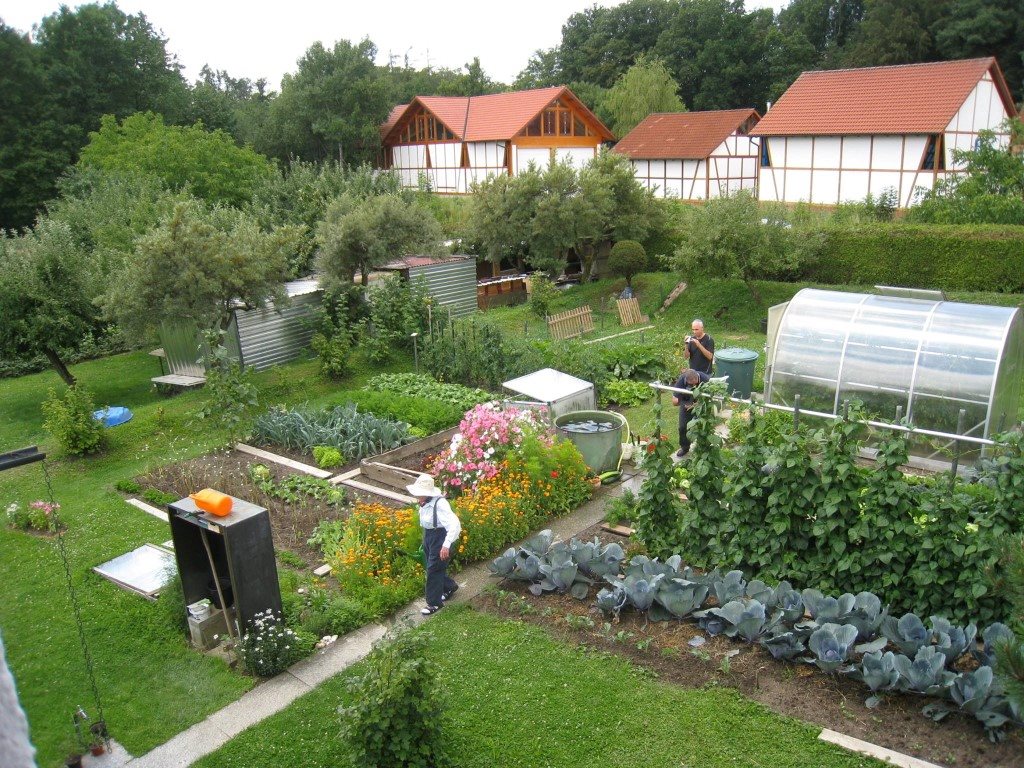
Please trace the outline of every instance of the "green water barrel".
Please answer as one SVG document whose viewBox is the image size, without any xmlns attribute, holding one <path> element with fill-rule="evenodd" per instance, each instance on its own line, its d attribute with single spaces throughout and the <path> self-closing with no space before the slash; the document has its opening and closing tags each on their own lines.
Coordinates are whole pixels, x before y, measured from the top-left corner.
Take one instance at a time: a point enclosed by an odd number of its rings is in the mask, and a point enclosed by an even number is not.
<svg viewBox="0 0 1024 768">
<path fill-rule="evenodd" d="M 568 439 L 577 447 L 589 469 L 597 475 L 618 468 L 621 455 L 621 446 L 628 434 L 626 418 L 617 413 L 605 411 L 577 411 L 556 417 L 553 424 L 561 437 Z M 611 423 L 613 428 L 603 431 L 584 431 L 572 427 L 592 421 L 598 423 Z"/>
<path fill-rule="evenodd" d="M 741 348 L 726 348 L 715 353 L 715 363 L 717 367 L 717 376 L 728 376 L 728 394 L 746 399 L 750 397 L 753 386 L 754 372 L 758 354 L 752 350 Z"/>
</svg>

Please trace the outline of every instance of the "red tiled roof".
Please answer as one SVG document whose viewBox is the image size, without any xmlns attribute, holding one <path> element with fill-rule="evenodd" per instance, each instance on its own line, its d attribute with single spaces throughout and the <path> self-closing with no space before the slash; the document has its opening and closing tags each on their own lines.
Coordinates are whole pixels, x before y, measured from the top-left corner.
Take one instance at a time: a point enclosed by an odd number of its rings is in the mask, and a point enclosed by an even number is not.
<svg viewBox="0 0 1024 768">
<path fill-rule="evenodd" d="M 991 73 L 1004 104 L 1011 113 L 1014 108 L 1012 98 L 995 58 L 988 58 L 841 70 L 803 72 L 751 132 L 755 136 L 795 135 L 884 134 L 929 134 L 943 131 L 985 72 Z"/>
<path fill-rule="evenodd" d="M 704 159 L 743 123 L 752 117 L 755 122 L 760 118 L 754 109 L 737 109 L 702 112 L 662 113 L 651 114 L 618 142 L 612 151 L 632 158 L 655 159 Z"/>
<path fill-rule="evenodd" d="M 521 129 L 555 99 L 565 97 L 591 119 L 601 132 L 600 140 L 612 140 L 612 135 L 594 114 L 567 88 L 561 86 L 470 97 L 450 97 L 424 96 L 416 97 L 410 104 L 395 108 L 380 131 L 385 140 L 405 110 L 416 104 L 420 104 L 447 126 L 458 138 L 469 141 L 507 140 L 518 134 Z"/>
<path fill-rule="evenodd" d="M 382 138 L 388 134 L 408 106 L 408 104 L 401 104 L 395 106 L 391 111 L 386 121 L 380 127 L 380 133 Z"/>
</svg>

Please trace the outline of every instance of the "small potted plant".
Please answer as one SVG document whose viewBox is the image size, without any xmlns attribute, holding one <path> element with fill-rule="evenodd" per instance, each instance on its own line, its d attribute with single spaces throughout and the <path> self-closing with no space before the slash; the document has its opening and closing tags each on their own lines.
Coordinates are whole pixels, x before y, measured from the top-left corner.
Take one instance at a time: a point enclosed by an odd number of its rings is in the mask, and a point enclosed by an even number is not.
<svg viewBox="0 0 1024 768">
<path fill-rule="evenodd" d="M 90 752 L 93 756 L 102 756 L 106 751 L 106 746 L 107 732 L 104 720 L 99 720 L 90 726 L 91 741 L 89 746 Z"/>
</svg>

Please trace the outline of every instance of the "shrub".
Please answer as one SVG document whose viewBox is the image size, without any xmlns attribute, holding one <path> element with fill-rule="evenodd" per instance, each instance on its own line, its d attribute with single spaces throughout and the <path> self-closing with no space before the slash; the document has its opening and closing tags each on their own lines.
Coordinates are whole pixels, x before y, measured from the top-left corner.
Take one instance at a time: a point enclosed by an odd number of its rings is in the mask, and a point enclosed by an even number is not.
<svg viewBox="0 0 1024 768">
<path fill-rule="evenodd" d="M 115 484 L 115 489 L 123 493 L 130 494 L 136 494 L 140 492 L 142 488 L 139 482 L 133 478 L 128 478 L 117 481 Z"/>
<path fill-rule="evenodd" d="M 321 446 L 313 446 L 313 455 L 318 467 L 325 469 L 338 466 L 344 463 L 344 458 L 340 451 L 336 448 L 331 446 Z"/>
<path fill-rule="evenodd" d="M 198 413 L 200 419 L 213 419 L 223 426 L 234 428 L 244 419 L 249 410 L 257 405 L 257 391 L 252 379 L 252 369 L 243 369 L 239 363 L 232 358 L 223 344 L 224 331 L 214 331 L 206 334 L 206 342 L 210 351 L 207 357 L 207 370 L 204 391 L 208 398 Z"/>
<path fill-rule="evenodd" d="M 99 451 L 104 447 L 106 440 L 103 424 L 92 417 L 95 409 L 91 393 L 81 385 L 76 385 L 65 390 L 63 397 L 58 396 L 55 390 L 51 389 L 46 400 L 41 406 L 44 417 L 44 428 L 56 439 L 63 450 L 71 455 L 82 455 Z"/>
<path fill-rule="evenodd" d="M 645 270 L 647 262 L 647 253 L 641 244 L 632 240 L 623 240 L 612 246 L 606 266 L 611 273 L 624 277 L 631 288 L 632 277 Z"/>
<path fill-rule="evenodd" d="M 312 649 L 312 644 L 308 638 L 304 638 L 291 629 L 283 625 L 280 614 L 276 615 L 269 609 L 248 623 L 246 632 L 241 639 L 240 652 L 247 671 L 261 677 L 273 677 L 307 655 Z"/>
<path fill-rule="evenodd" d="M 530 309 L 536 316 L 543 318 L 550 313 L 551 305 L 558 296 L 558 291 L 552 281 L 542 272 L 535 272 L 532 276 L 530 293 L 528 303 Z"/>
<path fill-rule="evenodd" d="M 369 291 L 370 310 L 372 334 L 364 337 L 363 343 L 367 348 L 370 359 L 374 362 L 386 361 L 396 349 L 412 350 L 411 333 L 424 333 L 428 327 L 429 308 L 432 303 L 426 283 L 422 278 L 412 282 L 394 275 L 378 282 Z"/>
<path fill-rule="evenodd" d="M 351 371 L 350 363 L 352 348 L 350 334 L 346 329 L 335 326 L 328 321 L 324 321 L 321 325 L 321 329 L 311 337 L 310 346 L 319 359 L 321 373 L 329 378 L 336 379 L 342 379 Z"/>
<path fill-rule="evenodd" d="M 428 633 L 407 631 L 376 647 L 367 660 L 367 672 L 349 681 L 347 688 L 352 695 L 353 704 L 338 708 L 344 738 L 353 748 L 353 764 L 361 766 L 440 768 L 448 764 L 442 741 L 442 710 L 438 680 L 438 665 L 426 657 L 425 650 L 431 638 Z"/>
<path fill-rule="evenodd" d="M 826 227 L 819 258 L 808 264 L 804 272 L 805 279 L 830 284 L 874 285 L 878 284 L 960 291 L 995 291 L 1018 292 L 1024 289 L 1024 227 L 988 225 L 952 226 L 934 224 L 878 223 L 847 227 Z"/>
</svg>

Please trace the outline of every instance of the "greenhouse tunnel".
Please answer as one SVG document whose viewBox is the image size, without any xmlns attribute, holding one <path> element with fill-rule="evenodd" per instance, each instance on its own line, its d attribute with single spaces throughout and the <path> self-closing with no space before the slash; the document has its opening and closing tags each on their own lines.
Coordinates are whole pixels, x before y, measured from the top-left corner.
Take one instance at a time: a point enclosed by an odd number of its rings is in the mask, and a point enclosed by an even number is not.
<svg viewBox="0 0 1024 768">
<path fill-rule="evenodd" d="M 965 411 L 963 435 L 988 438 L 1017 424 L 1024 349 L 1024 330 L 1019 308 L 959 303 L 933 298 L 839 292 L 804 288 L 789 303 L 771 308 L 768 345 L 770 370 L 767 377 L 766 398 L 769 403 L 792 406 L 799 393 L 801 409 L 839 415 L 844 401 L 861 400 L 870 418 L 893 423 L 899 406 L 913 427 L 956 435 L 960 409 Z M 953 440 L 911 440 L 910 451 L 915 455 L 949 454 Z M 961 444 L 966 460 L 978 453 L 976 445 Z"/>
</svg>

